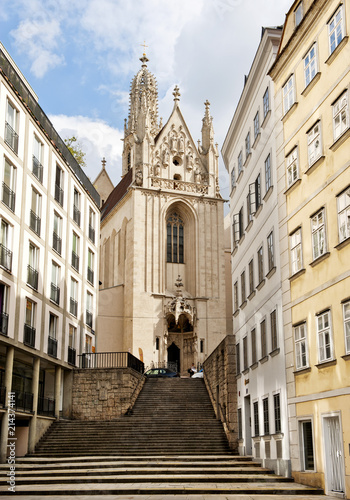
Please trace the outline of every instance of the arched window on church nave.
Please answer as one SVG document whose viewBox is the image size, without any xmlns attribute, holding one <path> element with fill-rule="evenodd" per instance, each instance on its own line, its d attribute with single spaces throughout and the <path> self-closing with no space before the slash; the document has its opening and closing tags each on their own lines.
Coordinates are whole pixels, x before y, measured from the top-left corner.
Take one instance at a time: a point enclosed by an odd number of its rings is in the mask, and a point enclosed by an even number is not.
<svg viewBox="0 0 350 500">
<path fill-rule="evenodd" d="M 167 222 L 167 263 L 184 263 L 184 224 L 182 219 L 178 213 L 174 212 L 169 215 Z"/>
</svg>

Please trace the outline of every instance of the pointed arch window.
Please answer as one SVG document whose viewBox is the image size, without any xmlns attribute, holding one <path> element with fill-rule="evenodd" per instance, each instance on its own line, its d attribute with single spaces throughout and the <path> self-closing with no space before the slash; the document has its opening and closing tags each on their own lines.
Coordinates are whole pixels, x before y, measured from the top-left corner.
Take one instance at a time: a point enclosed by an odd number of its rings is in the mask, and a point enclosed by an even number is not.
<svg viewBox="0 0 350 500">
<path fill-rule="evenodd" d="M 184 224 L 182 218 L 175 212 L 168 216 L 167 223 L 167 263 L 184 263 Z"/>
</svg>

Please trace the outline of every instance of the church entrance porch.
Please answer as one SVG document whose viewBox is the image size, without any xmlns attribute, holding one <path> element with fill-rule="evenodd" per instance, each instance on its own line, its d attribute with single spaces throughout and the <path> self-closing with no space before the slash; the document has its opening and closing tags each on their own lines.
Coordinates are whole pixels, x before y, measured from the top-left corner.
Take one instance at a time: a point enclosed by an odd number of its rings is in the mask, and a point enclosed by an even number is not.
<svg viewBox="0 0 350 500">
<path fill-rule="evenodd" d="M 179 372 L 181 371 L 180 350 L 174 342 L 168 347 L 167 351 L 168 355 L 168 367 L 172 369 Z"/>
</svg>

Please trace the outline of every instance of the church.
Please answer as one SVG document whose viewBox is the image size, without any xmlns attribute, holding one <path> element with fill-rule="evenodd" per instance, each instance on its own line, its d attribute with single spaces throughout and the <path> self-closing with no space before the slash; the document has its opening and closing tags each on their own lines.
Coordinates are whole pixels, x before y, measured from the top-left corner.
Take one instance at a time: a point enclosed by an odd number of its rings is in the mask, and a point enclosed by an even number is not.
<svg viewBox="0 0 350 500">
<path fill-rule="evenodd" d="M 101 208 L 100 267 L 100 286 L 97 348 L 99 352 L 129 352 L 143 361 L 147 367 L 166 363 L 184 375 L 193 362 L 200 365 L 226 335 L 224 229 L 223 202 L 219 189 L 218 148 L 214 142 L 213 121 L 210 115 L 209 102 L 205 102 L 201 141 L 196 146 L 179 107 L 180 95 L 178 87 L 173 90 L 174 104 L 169 118 L 164 126 L 158 116 L 158 94 L 156 78 L 147 67 L 148 59 L 144 53 L 140 60 L 143 64 L 131 83 L 129 115 L 125 120 L 122 168 L 122 179 L 112 191 Z"/>
</svg>

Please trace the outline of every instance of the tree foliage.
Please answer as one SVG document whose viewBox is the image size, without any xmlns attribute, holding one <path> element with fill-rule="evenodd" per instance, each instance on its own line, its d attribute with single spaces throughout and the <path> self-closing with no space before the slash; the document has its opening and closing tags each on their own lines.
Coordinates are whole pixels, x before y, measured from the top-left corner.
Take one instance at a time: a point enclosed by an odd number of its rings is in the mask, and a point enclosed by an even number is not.
<svg viewBox="0 0 350 500">
<path fill-rule="evenodd" d="M 73 156 L 81 167 L 86 167 L 85 157 L 86 155 L 82 148 L 81 144 L 75 136 L 71 136 L 73 137 L 65 138 L 64 141 L 67 147 Z"/>
</svg>

